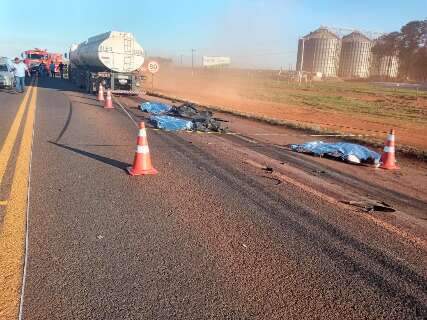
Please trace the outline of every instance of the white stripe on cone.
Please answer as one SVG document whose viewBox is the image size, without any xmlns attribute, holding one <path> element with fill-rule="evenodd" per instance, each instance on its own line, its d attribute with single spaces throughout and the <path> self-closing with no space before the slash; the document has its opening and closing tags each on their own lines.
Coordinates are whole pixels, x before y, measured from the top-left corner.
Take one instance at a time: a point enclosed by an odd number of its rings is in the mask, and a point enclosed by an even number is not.
<svg viewBox="0 0 427 320">
<path fill-rule="evenodd" d="M 391 134 L 388 134 L 387 139 L 389 141 L 395 141 L 395 135 Z"/>
<path fill-rule="evenodd" d="M 389 153 L 393 152 L 394 154 L 395 150 L 395 147 L 391 147 L 385 146 L 384 148 L 384 152 Z"/>
<path fill-rule="evenodd" d="M 140 137 L 147 137 L 146 130 L 144 129 L 140 129 L 138 135 Z"/>
<path fill-rule="evenodd" d="M 138 144 L 136 151 L 137 153 L 144 154 L 148 154 L 149 152 L 149 147 L 147 146 L 139 146 Z"/>
</svg>

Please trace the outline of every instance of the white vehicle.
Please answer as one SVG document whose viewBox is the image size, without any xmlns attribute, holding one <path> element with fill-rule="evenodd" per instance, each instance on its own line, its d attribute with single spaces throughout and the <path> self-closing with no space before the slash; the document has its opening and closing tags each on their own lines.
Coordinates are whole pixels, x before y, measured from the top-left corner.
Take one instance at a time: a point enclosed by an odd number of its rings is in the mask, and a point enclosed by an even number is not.
<svg viewBox="0 0 427 320">
<path fill-rule="evenodd" d="M 6 58 L 0 58 L 0 87 L 3 88 L 12 88 L 14 85 L 14 74 L 11 66 L 8 59 Z"/>
</svg>

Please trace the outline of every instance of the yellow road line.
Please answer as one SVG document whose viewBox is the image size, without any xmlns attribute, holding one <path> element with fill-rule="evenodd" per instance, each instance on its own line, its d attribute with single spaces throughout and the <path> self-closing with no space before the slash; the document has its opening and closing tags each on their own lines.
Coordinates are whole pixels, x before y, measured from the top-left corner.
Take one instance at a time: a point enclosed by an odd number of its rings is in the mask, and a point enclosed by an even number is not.
<svg viewBox="0 0 427 320">
<path fill-rule="evenodd" d="M 37 88 L 35 87 L 32 95 L 27 114 L 22 138 L 16 163 L 10 195 L 6 208 L 3 223 L 0 232 L 0 319 L 16 319 L 18 315 L 22 277 L 23 266 L 24 262 L 26 219 L 28 195 L 30 166 L 33 130 L 35 116 L 37 93 Z"/>
<path fill-rule="evenodd" d="M 12 124 L 0 152 L 0 187 L 2 184 L 3 179 L 6 169 L 7 165 L 11 156 L 12 150 L 16 140 L 18 133 L 25 111 L 27 104 L 28 99 L 33 88 L 31 85 L 28 89 L 19 107 Z"/>
</svg>

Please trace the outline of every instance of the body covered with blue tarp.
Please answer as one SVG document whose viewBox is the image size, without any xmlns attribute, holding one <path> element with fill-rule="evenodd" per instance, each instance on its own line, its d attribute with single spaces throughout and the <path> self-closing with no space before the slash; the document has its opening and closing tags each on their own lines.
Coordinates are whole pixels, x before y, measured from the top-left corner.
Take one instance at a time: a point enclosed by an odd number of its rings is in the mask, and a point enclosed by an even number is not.
<svg viewBox="0 0 427 320">
<path fill-rule="evenodd" d="M 166 115 L 152 115 L 149 119 L 150 123 L 154 125 L 157 128 L 162 129 L 166 131 L 174 131 L 189 130 L 193 130 L 193 122 L 190 120 L 181 119 L 179 118 Z"/>
<path fill-rule="evenodd" d="M 186 104 L 179 106 L 170 106 L 166 104 L 155 102 L 146 102 L 139 105 L 140 109 L 151 114 L 149 121 L 157 128 L 167 131 L 176 131 L 185 130 L 207 132 L 211 131 L 216 132 L 223 132 L 227 129 L 221 127 L 221 123 L 217 119 L 213 118 L 213 115 L 211 111 L 199 111 L 194 104 Z"/>
<path fill-rule="evenodd" d="M 298 152 L 307 153 L 313 154 L 319 156 L 328 156 L 340 159 L 344 161 L 355 163 L 361 163 L 378 164 L 380 160 L 380 156 L 378 153 L 358 144 L 342 142 L 327 143 L 322 141 L 313 141 L 302 144 L 294 144 L 290 145 L 291 149 Z"/>
<path fill-rule="evenodd" d="M 139 105 L 140 110 L 146 112 L 148 112 L 154 114 L 158 114 L 165 113 L 171 110 L 171 106 L 168 105 L 163 103 L 153 102 L 144 102 Z"/>
</svg>

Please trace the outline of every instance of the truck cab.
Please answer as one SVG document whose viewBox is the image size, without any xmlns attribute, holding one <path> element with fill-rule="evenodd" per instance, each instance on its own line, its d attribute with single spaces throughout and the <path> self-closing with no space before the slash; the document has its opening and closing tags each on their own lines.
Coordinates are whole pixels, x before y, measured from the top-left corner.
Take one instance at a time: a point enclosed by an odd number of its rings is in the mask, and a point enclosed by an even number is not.
<svg viewBox="0 0 427 320">
<path fill-rule="evenodd" d="M 38 72 L 39 65 L 43 62 L 47 65 L 48 61 L 48 54 L 46 50 L 42 50 L 35 48 L 37 49 L 24 51 L 21 55 L 25 64 L 26 64 L 28 68 L 31 73 L 35 73 Z"/>
<path fill-rule="evenodd" d="M 21 56 L 23 57 L 24 61 L 31 73 L 35 73 L 38 72 L 39 65 L 43 62 L 45 64 L 46 72 L 49 72 L 49 67 L 52 62 L 55 64 L 55 71 L 58 72 L 58 68 L 59 64 L 63 61 L 62 54 L 58 53 L 50 53 L 45 49 L 41 49 L 35 48 L 37 49 L 24 51 Z"/>
</svg>

